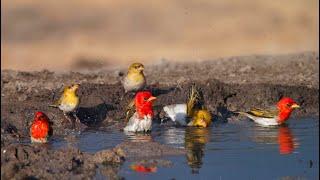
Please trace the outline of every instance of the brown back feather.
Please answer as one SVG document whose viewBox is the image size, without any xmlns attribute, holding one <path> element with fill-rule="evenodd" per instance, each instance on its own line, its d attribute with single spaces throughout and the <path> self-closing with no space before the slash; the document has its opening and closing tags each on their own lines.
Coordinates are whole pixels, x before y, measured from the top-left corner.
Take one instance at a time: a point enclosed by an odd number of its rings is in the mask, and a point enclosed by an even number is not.
<svg viewBox="0 0 320 180">
<path fill-rule="evenodd" d="M 135 103 L 134 99 L 130 101 L 126 108 L 126 115 L 125 122 L 127 123 L 129 121 L 130 117 L 132 117 L 135 112 Z"/>
</svg>

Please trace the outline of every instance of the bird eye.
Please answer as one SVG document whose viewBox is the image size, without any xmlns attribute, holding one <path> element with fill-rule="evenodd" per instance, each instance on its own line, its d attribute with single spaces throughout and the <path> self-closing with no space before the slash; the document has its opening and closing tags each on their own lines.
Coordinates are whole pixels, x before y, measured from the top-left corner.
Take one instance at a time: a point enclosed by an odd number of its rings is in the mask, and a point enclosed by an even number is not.
<svg viewBox="0 0 320 180">
<path fill-rule="evenodd" d="M 293 105 L 289 103 L 288 102 L 287 107 L 291 107 Z"/>
<path fill-rule="evenodd" d="M 144 96 L 144 100 L 147 101 L 149 99 L 145 97 Z"/>
</svg>

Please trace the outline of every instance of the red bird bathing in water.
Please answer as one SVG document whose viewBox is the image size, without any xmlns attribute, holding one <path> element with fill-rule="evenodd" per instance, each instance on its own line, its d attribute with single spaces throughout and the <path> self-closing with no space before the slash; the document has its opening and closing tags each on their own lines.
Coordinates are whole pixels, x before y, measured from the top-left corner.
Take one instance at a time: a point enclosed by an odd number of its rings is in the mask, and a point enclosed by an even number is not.
<svg viewBox="0 0 320 180">
<path fill-rule="evenodd" d="M 35 115 L 34 120 L 32 123 L 30 130 L 31 142 L 34 143 L 34 142 L 39 143 L 45 143 L 47 142 L 47 138 L 49 134 L 49 118 L 42 112 L 36 112 Z"/>
<path fill-rule="evenodd" d="M 277 104 L 278 105 L 271 107 L 273 108 L 266 109 L 254 108 L 247 112 L 237 112 L 244 115 L 248 117 L 257 123 L 266 126 L 279 125 L 284 123 L 290 116 L 292 111 L 295 109 L 301 107 L 292 99 L 287 97 L 283 97 Z"/>
<path fill-rule="evenodd" d="M 152 96 L 151 92 L 147 91 L 141 91 L 136 94 L 134 101 L 129 104 L 129 108 L 127 112 L 127 116 L 126 120 L 130 117 L 129 121 L 124 129 L 124 131 L 136 132 L 143 131 L 150 131 L 151 129 L 153 115 L 154 115 L 152 107 L 152 102 L 157 98 L 153 96 Z M 133 108 L 135 105 L 135 111 L 134 108 Z"/>
</svg>

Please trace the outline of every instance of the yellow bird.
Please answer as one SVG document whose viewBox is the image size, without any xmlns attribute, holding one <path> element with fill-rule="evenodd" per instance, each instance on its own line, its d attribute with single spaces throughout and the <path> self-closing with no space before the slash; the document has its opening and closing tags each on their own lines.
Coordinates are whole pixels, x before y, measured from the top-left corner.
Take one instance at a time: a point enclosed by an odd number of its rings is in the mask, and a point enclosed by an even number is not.
<svg viewBox="0 0 320 180">
<path fill-rule="evenodd" d="M 125 90 L 125 93 L 132 91 L 138 91 L 143 89 L 146 85 L 146 79 L 143 72 L 144 68 L 144 65 L 140 63 L 134 63 L 130 65 L 127 75 L 125 76 L 122 82 L 123 85 Z"/>
<path fill-rule="evenodd" d="M 207 127 L 211 124 L 212 120 L 212 117 L 210 113 L 204 106 L 204 98 L 202 93 L 201 90 L 194 85 L 192 85 L 190 89 L 190 91 L 188 99 L 186 104 L 176 104 L 164 106 L 164 108 L 163 109 L 167 116 L 169 116 L 172 121 L 176 122 L 180 125 L 194 126 L 203 127 Z"/>
<path fill-rule="evenodd" d="M 202 127 L 206 127 L 210 126 L 212 120 L 212 116 L 211 115 L 207 110 L 203 109 L 204 110 L 199 110 L 195 111 L 192 117 L 191 123 L 190 121 L 188 124 L 188 126 L 195 126 Z"/>
<path fill-rule="evenodd" d="M 75 112 L 77 109 L 80 102 L 80 99 L 77 94 L 77 90 L 79 89 L 80 85 L 81 84 L 73 84 L 73 85 L 66 87 L 65 87 L 63 92 L 61 96 L 58 101 L 57 101 L 52 105 L 49 106 L 58 108 L 63 111 L 64 114 L 67 119 L 71 122 L 71 121 L 68 115 L 71 113 L 75 117 L 77 122 L 81 122 L 80 121 L 76 115 Z"/>
</svg>

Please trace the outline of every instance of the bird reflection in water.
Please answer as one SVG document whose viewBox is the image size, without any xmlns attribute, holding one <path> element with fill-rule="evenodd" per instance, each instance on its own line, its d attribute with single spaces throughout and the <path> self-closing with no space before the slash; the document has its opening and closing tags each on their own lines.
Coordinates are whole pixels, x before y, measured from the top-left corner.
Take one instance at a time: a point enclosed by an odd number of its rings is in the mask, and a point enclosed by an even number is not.
<svg viewBox="0 0 320 180">
<path fill-rule="evenodd" d="M 185 139 L 185 148 L 187 152 L 186 156 L 188 164 L 192 170 L 193 175 L 194 174 L 198 174 L 200 169 L 202 165 L 202 160 L 204 155 L 205 147 L 206 143 L 209 142 L 210 136 L 210 129 L 208 128 L 188 127 L 186 128 Z"/>
<path fill-rule="evenodd" d="M 278 144 L 279 148 L 279 154 L 283 155 L 287 154 L 291 154 L 294 150 L 299 145 L 296 139 L 294 138 L 292 133 L 289 127 L 285 124 L 283 124 L 282 126 L 269 128 L 259 127 L 256 129 L 255 134 L 253 137 L 253 139 L 255 142 L 267 144 Z"/>
<path fill-rule="evenodd" d="M 288 127 L 282 126 L 284 127 L 280 127 L 278 131 L 278 135 L 279 153 L 282 154 L 288 154 L 292 153 L 294 149 L 296 144 L 294 143 L 294 139 L 290 129 Z"/>
<path fill-rule="evenodd" d="M 138 132 L 137 133 L 133 132 L 124 132 L 126 135 L 128 140 L 132 142 L 151 142 L 153 141 L 152 137 L 150 133 L 146 133 Z"/>
</svg>

